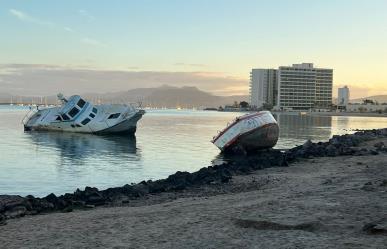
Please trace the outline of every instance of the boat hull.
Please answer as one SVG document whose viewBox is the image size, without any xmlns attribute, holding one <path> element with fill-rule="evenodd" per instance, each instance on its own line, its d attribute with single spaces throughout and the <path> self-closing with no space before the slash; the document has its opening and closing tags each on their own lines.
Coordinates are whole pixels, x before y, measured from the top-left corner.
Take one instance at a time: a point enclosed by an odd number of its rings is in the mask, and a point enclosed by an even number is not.
<svg viewBox="0 0 387 249">
<path fill-rule="evenodd" d="M 255 129 L 239 136 L 238 138 L 227 146 L 223 148 L 223 151 L 227 153 L 230 152 L 250 152 L 263 149 L 271 148 L 275 146 L 278 140 L 279 134 L 279 126 L 276 124 L 268 124 L 261 127 Z"/>
<path fill-rule="evenodd" d="M 125 134 L 134 135 L 136 131 L 137 123 L 141 118 L 144 113 L 145 112 L 139 112 L 134 115 L 134 116 L 115 125 L 106 129 L 99 131 L 93 133 L 100 135 L 115 134 Z"/>
<path fill-rule="evenodd" d="M 217 135 L 212 141 L 222 152 L 249 152 L 272 147 L 277 143 L 279 135 L 279 127 L 276 120 L 270 112 L 266 111 L 262 111 L 256 113 L 246 114 L 237 118 Z"/>
<path fill-rule="evenodd" d="M 102 130 L 94 131 L 75 130 L 71 130 L 71 132 L 78 133 L 88 133 L 100 135 L 117 134 L 125 134 L 134 135 L 136 131 L 137 123 L 141 118 L 144 113 L 142 112 L 138 112 L 133 116 L 111 127 Z M 31 126 L 25 125 L 24 128 L 25 131 L 46 131 L 67 132 L 67 130 L 65 130 L 59 129 L 53 126 L 54 127 L 46 126 Z"/>
</svg>

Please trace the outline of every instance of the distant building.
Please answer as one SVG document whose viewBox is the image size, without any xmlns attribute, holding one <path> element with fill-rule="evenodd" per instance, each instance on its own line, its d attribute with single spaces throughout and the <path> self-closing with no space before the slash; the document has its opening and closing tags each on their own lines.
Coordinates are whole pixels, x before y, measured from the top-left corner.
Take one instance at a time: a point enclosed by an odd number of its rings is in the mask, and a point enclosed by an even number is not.
<svg viewBox="0 0 387 249">
<path fill-rule="evenodd" d="M 352 104 L 350 103 L 346 105 L 346 111 L 349 112 L 378 112 L 382 113 L 383 112 L 387 112 L 387 105 L 383 104 L 377 104 L 365 103 L 359 104 L 361 103 L 356 103 Z"/>
<path fill-rule="evenodd" d="M 276 102 L 277 84 L 277 70 L 273 69 L 252 69 L 250 76 L 250 105 L 256 107 L 262 107 L 263 104 L 269 104 L 274 106 Z"/>
<path fill-rule="evenodd" d="M 338 88 L 338 100 L 337 102 L 338 106 L 347 106 L 349 102 L 350 94 L 349 88 L 346 86 L 345 86 L 341 88 Z"/>
<path fill-rule="evenodd" d="M 312 63 L 303 63 L 301 64 L 294 64 L 291 66 L 280 66 L 278 72 L 278 108 L 286 110 L 295 110 L 318 109 L 329 109 L 332 103 L 333 69 L 314 68 Z"/>
<path fill-rule="evenodd" d="M 279 69 L 253 69 L 250 74 L 250 102 L 252 106 L 260 107 L 265 103 L 273 105 L 278 109 L 287 110 L 330 109 L 332 102 L 333 69 L 315 68 L 312 63 L 303 63 L 301 64 L 294 64 L 291 66 L 280 66 Z"/>
</svg>

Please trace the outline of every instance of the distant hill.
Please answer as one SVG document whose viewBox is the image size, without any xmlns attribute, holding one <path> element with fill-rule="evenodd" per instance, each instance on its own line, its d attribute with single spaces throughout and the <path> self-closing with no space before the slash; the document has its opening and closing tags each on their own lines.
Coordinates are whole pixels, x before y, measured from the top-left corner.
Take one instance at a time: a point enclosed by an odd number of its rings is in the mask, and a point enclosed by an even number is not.
<svg viewBox="0 0 387 249">
<path fill-rule="evenodd" d="M 376 101 L 379 103 L 387 103 L 387 95 L 374 95 L 376 96 L 371 96 L 362 98 L 352 99 L 349 101 L 352 103 L 359 103 L 363 102 L 364 99 L 368 99 Z"/>
<path fill-rule="evenodd" d="M 80 94 L 94 103 L 118 103 L 141 102 L 142 106 L 174 108 L 179 107 L 183 108 L 218 107 L 222 105 L 231 104 L 235 101 L 239 102 L 248 100 L 248 95 L 222 96 L 218 96 L 202 91 L 195 87 L 191 87 L 187 86 L 183 87 L 175 87 L 164 85 L 163 86 L 154 88 L 139 88 L 126 91 L 100 94 L 92 93 L 85 93 Z M 25 103 L 56 103 L 56 96 L 36 97 L 13 96 L 12 98 L 14 103 L 22 102 Z M 0 94 L 0 103 L 9 103 L 11 99 L 11 95 L 7 94 Z"/>
<path fill-rule="evenodd" d="M 123 92 L 109 93 L 96 95 L 94 94 L 85 95 L 91 99 L 99 98 L 101 102 L 115 102 L 119 103 L 130 102 L 142 102 L 142 106 L 175 108 L 178 107 L 184 108 L 201 107 L 218 107 L 222 105 L 231 104 L 235 101 L 239 102 L 248 100 L 248 96 L 244 95 L 228 96 L 218 96 L 202 91 L 195 87 L 174 87 L 166 85 L 156 88 L 139 88 Z"/>
</svg>

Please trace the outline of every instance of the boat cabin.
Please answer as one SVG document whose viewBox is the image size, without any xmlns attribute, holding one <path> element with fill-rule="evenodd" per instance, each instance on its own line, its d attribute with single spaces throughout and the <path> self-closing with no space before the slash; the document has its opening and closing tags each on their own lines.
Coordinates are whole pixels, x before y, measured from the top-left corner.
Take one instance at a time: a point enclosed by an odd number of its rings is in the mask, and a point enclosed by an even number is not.
<svg viewBox="0 0 387 249">
<path fill-rule="evenodd" d="M 58 111 L 59 115 L 57 115 L 56 120 L 59 121 L 69 121 L 74 120 L 84 111 L 88 108 L 91 107 L 91 104 L 83 99 L 78 95 L 73 95 L 75 96 L 71 96 L 68 100 L 64 99 L 63 101 L 65 102 L 63 106 Z M 95 116 L 97 112 L 97 109 L 93 107 L 93 112 L 96 112 L 93 114 L 92 112 L 91 115 Z"/>
</svg>

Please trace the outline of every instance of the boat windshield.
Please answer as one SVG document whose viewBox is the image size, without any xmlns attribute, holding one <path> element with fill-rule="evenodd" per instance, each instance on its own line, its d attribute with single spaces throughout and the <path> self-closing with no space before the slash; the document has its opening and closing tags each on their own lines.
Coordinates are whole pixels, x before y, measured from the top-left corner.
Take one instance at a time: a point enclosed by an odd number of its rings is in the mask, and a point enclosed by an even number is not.
<svg viewBox="0 0 387 249">
<path fill-rule="evenodd" d="M 63 120 L 65 121 L 70 120 L 70 118 L 67 114 L 63 114 L 62 117 Z"/>
<path fill-rule="evenodd" d="M 75 116 L 79 113 L 79 109 L 75 107 L 73 107 L 68 113 L 70 117 L 74 117 Z"/>
<path fill-rule="evenodd" d="M 87 103 L 82 99 L 79 99 L 78 103 L 77 104 L 82 110 L 83 106 Z"/>
</svg>

